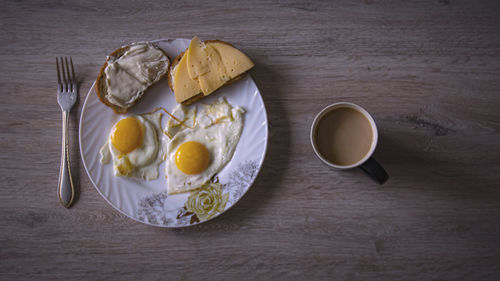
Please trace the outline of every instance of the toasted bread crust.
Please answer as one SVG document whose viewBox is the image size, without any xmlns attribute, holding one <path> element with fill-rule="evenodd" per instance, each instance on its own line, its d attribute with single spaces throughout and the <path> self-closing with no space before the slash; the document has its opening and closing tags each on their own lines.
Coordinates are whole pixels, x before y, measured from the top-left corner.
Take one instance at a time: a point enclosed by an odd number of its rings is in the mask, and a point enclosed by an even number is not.
<svg viewBox="0 0 500 281">
<path fill-rule="evenodd" d="M 186 50 L 182 52 L 174 59 L 169 68 L 168 79 L 168 84 L 173 93 L 174 89 L 174 86 L 173 88 L 174 83 L 173 81 L 175 72 L 173 71 L 184 55 L 187 50 L 186 48 Z M 204 97 L 204 94 L 201 92 L 196 95 L 180 103 L 183 105 L 190 105 Z M 246 73 L 244 73 L 226 82 L 221 88 L 222 88 L 235 82 L 239 80 L 244 77 Z M 215 43 L 217 43 L 216 42 L 229 45 L 230 46 L 235 47 L 231 44 L 220 40 L 207 40 L 203 42 L 206 44 Z"/>
<path fill-rule="evenodd" d="M 107 87 L 105 70 L 108 65 L 109 58 L 114 58 L 116 59 L 122 56 L 125 52 L 129 50 L 131 45 L 127 46 L 121 47 L 112 52 L 107 58 L 106 61 L 101 68 L 99 72 L 98 76 L 96 80 L 95 90 L 98 97 L 101 102 L 112 109 L 115 113 L 120 114 L 124 114 L 128 112 L 130 108 L 132 108 L 140 99 L 135 100 L 129 107 L 125 108 L 116 105 L 111 103 L 107 100 L 106 95 L 108 91 Z M 170 63 L 170 59 L 159 47 L 158 49 L 163 52 L 169 62 Z M 163 76 L 168 75 L 169 71 L 167 70 Z M 169 64 L 169 70 L 170 66 Z"/>
<path fill-rule="evenodd" d="M 126 46 L 117 49 L 110 54 L 104 64 L 101 68 L 96 81 L 96 85 L 95 90 L 98 97 L 101 102 L 112 109 L 115 113 L 120 114 L 126 113 L 129 110 L 117 106 L 109 102 L 106 98 L 107 89 L 106 78 L 105 70 L 108 64 L 109 57 L 115 57 L 117 58 L 123 55 L 131 46 Z"/>
</svg>

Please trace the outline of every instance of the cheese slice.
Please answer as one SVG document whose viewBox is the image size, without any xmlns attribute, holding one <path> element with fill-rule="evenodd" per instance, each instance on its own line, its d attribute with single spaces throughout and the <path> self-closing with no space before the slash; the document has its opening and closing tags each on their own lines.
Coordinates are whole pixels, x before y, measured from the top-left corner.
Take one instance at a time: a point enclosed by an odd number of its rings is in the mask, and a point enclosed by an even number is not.
<svg viewBox="0 0 500 281">
<path fill-rule="evenodd" d="M 199 76 L 204 74 L 210 71 L 210 67 L 208 59 L 208 55 L 205 49 L 205 45 L 196 35 L 191 41 L 188 49 L 186 53 L 189 76 L 193 79 L 195 79 Z"/>
<path fill-rule="evenodd" d="M 254 63 L 242 52 L 232 46 L 231 45 L 219 42 L 210 42 L 208 45 L 214 48 L 218 53 L 225 67 L 226 73 L 230 80 L 244 73 L 253 67 Z"/>
<path fill-rule="evenodd" d="M 188 56 L 184 55 L 179 62 L 175 69 L 174 80 L 173 86 L 177 104 L 180 103 L 200 93 L 201 91 L 198 81 L 193 79 L 189 76 L 188 69 Z"/>
<path fill-rule="evenodd" d="M 199 38 L 195 36 L 191 41 L 188 48 L 176 67 L 174 68 L 173 87 L 177 102 L 181 103 L 201 93 L 206 96 L 228 83 L 231 79 L 235 78 L 244 73 L 254 66 L 253 62 L 243 53 L 229 44 L 216 41 L 210 41 L 205 44 Z"/>
<path fill-rule="evenodd" d="M 207 45 L 205 49 L 208 56 L 210 71 L 204 74 L 199 76 L 198 79 L 201 90 L 205 96 L 210 94 L 225 84 L 230 79 L 226 73 L 225 67 L 218 52 L 211 46 Z"/>
</svg>

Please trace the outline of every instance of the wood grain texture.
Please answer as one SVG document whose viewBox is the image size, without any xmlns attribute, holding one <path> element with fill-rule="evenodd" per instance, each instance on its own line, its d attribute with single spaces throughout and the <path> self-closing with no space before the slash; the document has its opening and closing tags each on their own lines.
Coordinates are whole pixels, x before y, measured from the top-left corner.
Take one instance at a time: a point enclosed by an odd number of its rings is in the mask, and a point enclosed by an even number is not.
<svg viewBox="0 0 500 281">
<path fill-rule="evenodd" d="M 500 280 L 500 44 L 500 1 L 428 1 L 177 1 L 28 1 L 3 1 L 0 13 L 0 238 L 0 280 L 7 280 L 277 280 Z M 84 99 L 108 53 L 125 43 L 162 38 L 193 37 L 229 41 L 248 54 L 256 64 L 252 74 L 263 95 L 272 128 L 264 167 L 255 184 L 240 202 L 225 214 L 212 221 L 190 228 L 170 230 L 150 227 L 131 220 L 117 212 L 102 199 L 91 184 L 81 163 L 77 143 L 78 120 Z M 392 177 L 380 187 L 359 171 L 331 171 L 316 159 L 309 142 L 309 129 L 315 114 L 326 105 L 338 101 L 350 101 L 365 107 L 376 120 L 380 135 L 376 156 Z M 80 97 L 70 121 L 73 168 L 78 188 L 77 203 L 68 211 L 61 206 L 56 195 L 60 156 L 61 115 L 55 92 L 55 56 L 73 56 L 80 85 Z"/>
</svg>

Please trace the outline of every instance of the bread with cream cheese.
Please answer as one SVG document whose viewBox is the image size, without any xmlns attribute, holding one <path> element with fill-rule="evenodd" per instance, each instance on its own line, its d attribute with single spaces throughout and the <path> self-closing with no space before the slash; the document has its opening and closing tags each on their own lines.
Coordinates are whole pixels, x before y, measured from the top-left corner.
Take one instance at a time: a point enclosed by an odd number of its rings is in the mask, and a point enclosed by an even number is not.
<svg viewBox="0 0 500 281">
<path fill-rule="evenodd" d="M 162 50 L 152 43 L 146 42 L 138 42 L 119 48 L 110 54 L 101 68 L 96 81 L 95 90 L 97 95 L 101 102 L 112 109 L 115 113 L 124 114 L 140 100 L 148 88 L 153 84 L 157 82 L 163 77 L 167 75 L 170 64 L 170 59 Z M 125 62 L 123 66 L 120 63 L 120 59 L 130 53 L 132 57 L 136 49 L 143 50 L 139 48 L 144 48 L 152 51 L 155 57 L 151 58 L 145 57 L 140 57 L 136 60 L 142 65 L 133 72 L 124 68 L 133 66 L 127 66 Z M 126 86 L 131 83 L 137 87 L 133 96 L 127 96 L 127 100 L 121 100 L 122 97 L 113 96 L 110 90 L 111 83 L 121 84 L 125 87 L 125 92 L 129 87 Z M 116 77 L 108 77 L 110 74 L 120 76 L 121 80 L 113 79 Z M 118 86 L 114 88 L 120 89 Z M 118 93 L 120 91 L 114 90 Z"/>
</svg>

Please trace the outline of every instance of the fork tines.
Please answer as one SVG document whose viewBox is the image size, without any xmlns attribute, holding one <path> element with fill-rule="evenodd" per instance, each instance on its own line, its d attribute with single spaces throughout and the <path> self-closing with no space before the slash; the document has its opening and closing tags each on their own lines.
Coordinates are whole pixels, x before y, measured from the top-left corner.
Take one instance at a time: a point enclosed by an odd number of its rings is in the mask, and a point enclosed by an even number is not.
<svg viewBox="0 0 500 281">
<path fill-rule="evenodd" d="M 74 91 L 76 87 L 76 82 L 73 64 L 71 56 L 69 59 L 69 62 L 67 57 L 62 58 L 61 56 L 60 58 L 56 58 L 57 73 L 58 83 L 58 90 L 62 92 L 70 91 Z M 61 69 L 60 71 L 59 60 L 61 64 Z M 70 69 L 71 66 L 71 71 Z"/>
</svg>

